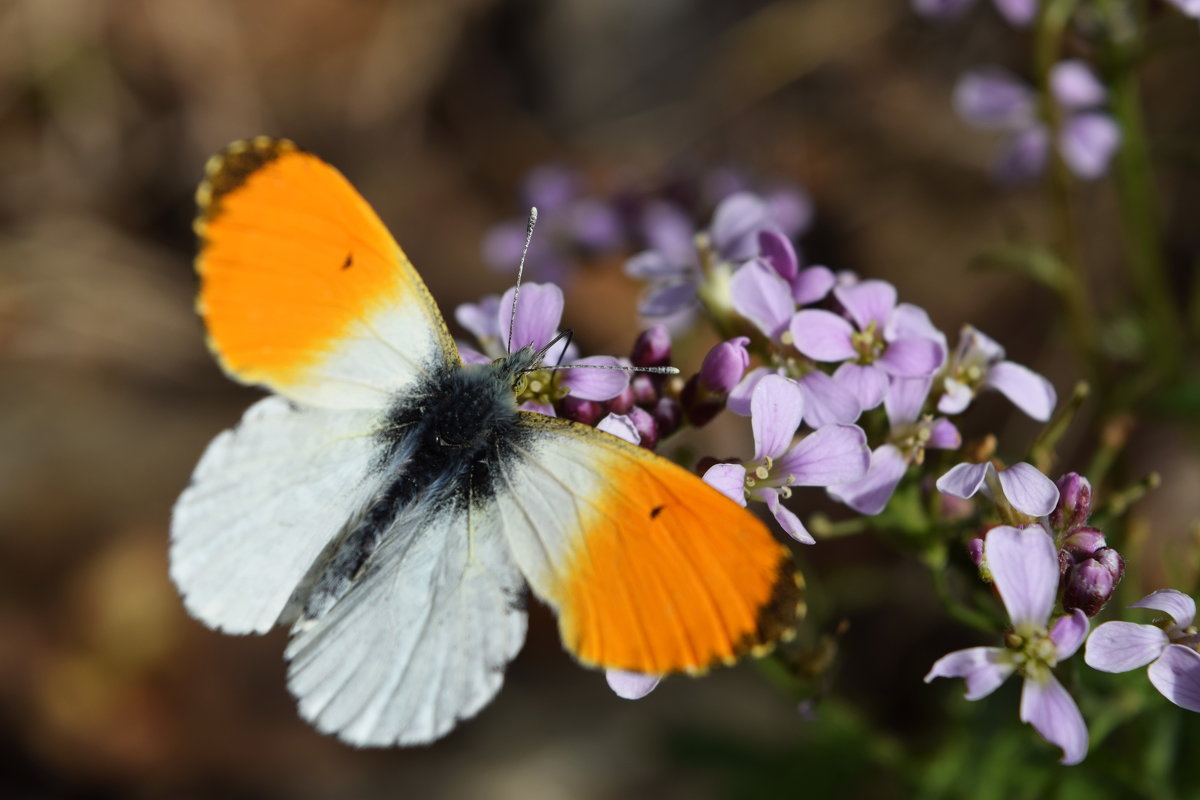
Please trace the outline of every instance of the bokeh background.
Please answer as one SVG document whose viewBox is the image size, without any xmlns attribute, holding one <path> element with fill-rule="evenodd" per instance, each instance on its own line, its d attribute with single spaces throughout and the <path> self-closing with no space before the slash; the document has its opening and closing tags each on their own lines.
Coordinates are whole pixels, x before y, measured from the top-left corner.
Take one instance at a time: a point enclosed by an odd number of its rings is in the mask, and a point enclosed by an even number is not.
<svg viewBox="0 0 1200 800">
<path fill-rule="evenodd" d="M 907 796 L 904 759 L 920 759 L 953 727 L 1013 724 L 1016 687 L 968 710 L 954 687 L 926 687 L 919 680 L 937 655 L 977 640 L 941 615 L 922 567 L 861 536 L 822 544 L 801 554 L 814 590 L 812 640 L 836 641 L 815 720 L 752 664 L 697 680 L 674 679 L 637 704 L 614 698 L 600 674 L 581 669 L 561 650 L 550 614 L 535 608 L 528 641 L 497 700 L 438 744 L 417 750 L 356 751 L 318 734 L 298 718 L 284 684 L 283 634 L 241 639 L 210 632 L 186 616 L 165 571 L 170 508 L 206 443 L 259 395 L 224 378 L 206 351 L 193 304 L 193 192 L 207 157 L 232 140 L 262 133 L 291 138 L 339 167 L 374 205 L 427 281 L 443 310 L 506 287 L 513 277 L 484 267 L 479 247 L 490 225 L 525 213 L 516 191 L 523 173 L 546 161 L 578 167 L 597 191 L 648 190 L 729 167 L 758 181 L 803 185 L 815 201 L 816 221 L 803 243 L 809 259 L 892 281 L 951 335 L 968 320 L 1006 343 L 1011 358 L 1047 374 L 1065 396 L 1079 377 L 1055 300 L 1020 274 L 972 267 L 988 247 L 1046 235 L 1047 216 L 1041 189 L 999 190 L 986 173 L 997 140 L 969 129 L 952 114 L 950 91 L 959 72 L 985 61 L 1025 68 L 1030 39 L 1001 23 L 987 4 L 949 25 L 918 19 L 903 0 L 352 0 L 10 0 L 0 3 L 0 795 L 8 797 L 440 797 L 554 798 L 775 796 Z M 1175 159 L 1158 177 L 1174 279 L 1183 292 L 1200 246 L 1196 198 L 1200 168 L 1200 37 L 1183 26 L 1142 74 L 1154 146 Z M 1164 483 L 1138 507 L 1144 582 L 1157 589 L 1200 512 L 1196 424 L 1169 418 L 1137 424 L 1118 468 L 1130 481 L 1157 469 Z M 586 352 L 625 353 L 637 334 L 637 284 L 620 271 L 625 252 L 582 263 L 568 287 L 567 316 Z M 1103 180 L 1079 191 L 1092 289 L 1101 304 L 1122 292 L 1114 196 Z M 968 436 L 993 431 L 1022 448 L 1038 429 L 999 399 L 987 397 L 966 424 Z M 1061 452 L 1063 469 L 1083 467 L 1093 443 L 1069 435 Z M 794 507 L 823 507 L 819 491 L 809 491 Z"/>
</svg>

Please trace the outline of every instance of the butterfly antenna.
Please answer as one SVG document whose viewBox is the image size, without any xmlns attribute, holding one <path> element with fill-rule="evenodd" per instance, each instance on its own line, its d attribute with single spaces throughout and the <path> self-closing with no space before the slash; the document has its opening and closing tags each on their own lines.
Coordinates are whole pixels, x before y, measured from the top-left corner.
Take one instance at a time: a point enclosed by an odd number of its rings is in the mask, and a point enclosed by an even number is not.
<svg viewBox="0 0 1200 800">
<path fill-rule="evenodd" d="M 526 235 L 518 269 L 516 284 L 510 318 L 510 323 L 506 347 L 506 352 L 512 352 L 512 338 L 515 325 L 515 319 L 517 311 L 519 294 L 525 261 L 532 237 L 538 214 L 536 207 L 531 207 L 527 225 Z"/>
<path fill-rule="evenodd" d="M 632 372 L 672 375 L 680 373 L 677 368 L 669 366 L 647 366 L 643 367 L 619 365 L 580 364 L 560 365 L 541 365 L 539 364 L 553 346 L 563 339 L 567 340 L 562 352 L 565 353 L 573 334 L 572 328 L 560 332 L 537 353 L 537 362 L 540 366 L 530 367 L 525 371 L 533 371 L 537 369 L 546 369 L 552 371 L 571 369 L 605 369 Z"/>
</svg>

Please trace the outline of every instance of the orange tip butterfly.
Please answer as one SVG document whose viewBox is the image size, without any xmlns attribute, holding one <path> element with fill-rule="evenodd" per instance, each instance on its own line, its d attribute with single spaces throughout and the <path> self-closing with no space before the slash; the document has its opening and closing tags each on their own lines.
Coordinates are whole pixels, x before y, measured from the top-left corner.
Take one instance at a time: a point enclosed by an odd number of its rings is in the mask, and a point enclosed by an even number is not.
<svg viewBox="0 0 1200 800">
<path fill-rule="evenodd" d="M 528 346 L 490 365 L 465 365 L 427 288 L 373 210 L 337 170 L 288 141 L 263 137 L 235 143 L 211 159 L 198 192 L 198 309 L 207 327 L 209 346 L 230 377 L 271 391 L 208 446 L 173 511 L 169 570 L 189 612 L 206 625 L 233 634 L 263 633 L 280 624 L 289 628 L 287 682 L 302 715 L 319 729 L 357 746 L 413 745 L 438 739 L 493 699 L 526 633 L 525 587 L 556 612 L 563 645 L 584 665 L 650 674 L 697 673 L 746 653 L 760 655 L 791 635 L 803 608 L 801 582 L 789 554 L 758 519 L 684 469 L 610 434 L 570 421 L 517 410 L 513 387 L 540 357 Z"/>
</svg>

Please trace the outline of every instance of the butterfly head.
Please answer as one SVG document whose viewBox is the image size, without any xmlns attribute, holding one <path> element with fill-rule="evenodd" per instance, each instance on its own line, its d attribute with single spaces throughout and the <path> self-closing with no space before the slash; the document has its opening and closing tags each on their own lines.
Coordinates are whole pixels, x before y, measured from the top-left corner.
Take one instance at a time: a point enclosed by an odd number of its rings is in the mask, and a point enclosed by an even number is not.
<svg viewBox="0 0 1200 800">
<path fill-rule="evenodd" d="M 492 366 L 512 389 L 514 399 L 518 406 L 529 402 L 547 405 L 553 405 L 564 398 L 568 393 L 568 388 L 559 382 L 554 368 L 543 364 L 545 349 L 535 350 L 532 345 L 528 345 L 492 362 Z"/>
</svg>

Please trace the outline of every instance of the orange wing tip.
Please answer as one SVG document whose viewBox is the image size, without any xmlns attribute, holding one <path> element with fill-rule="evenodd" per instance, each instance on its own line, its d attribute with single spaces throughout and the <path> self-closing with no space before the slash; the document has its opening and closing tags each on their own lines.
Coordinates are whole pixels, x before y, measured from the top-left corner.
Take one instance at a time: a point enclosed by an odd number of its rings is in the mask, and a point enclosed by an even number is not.
<svg viewBox="0 0 1200 800">
<path fill-rule="evenodd" d="M 206 222 L 220 214 L 220 199 L 241 186 L 252 174 L 286 153 L 296 152 L 300 149 L 289 139 L 276 139 L 266 136 L 257 136 L 252 139 L 235 141 L 220 152 L 210 157 L 205 166 L 205 177 L 196 190 L 195 199 L 201 214 L 193 226 L 196 233 L 203 238 Z"/>
</svg>

